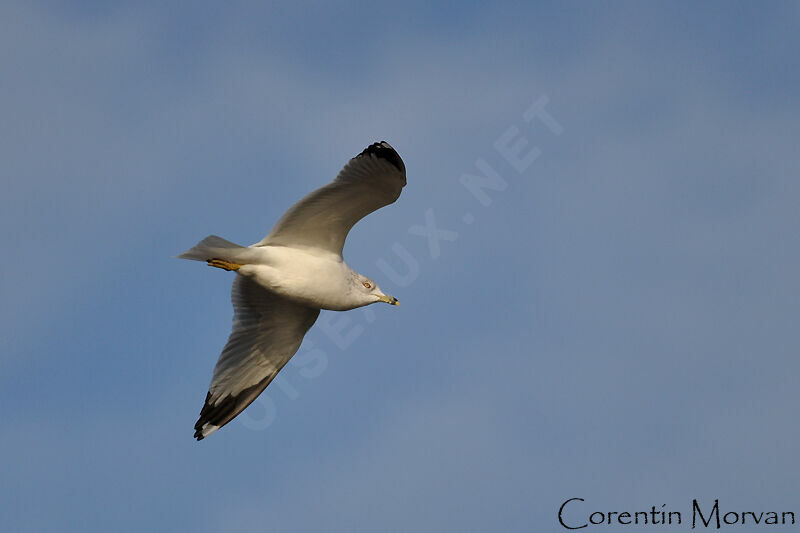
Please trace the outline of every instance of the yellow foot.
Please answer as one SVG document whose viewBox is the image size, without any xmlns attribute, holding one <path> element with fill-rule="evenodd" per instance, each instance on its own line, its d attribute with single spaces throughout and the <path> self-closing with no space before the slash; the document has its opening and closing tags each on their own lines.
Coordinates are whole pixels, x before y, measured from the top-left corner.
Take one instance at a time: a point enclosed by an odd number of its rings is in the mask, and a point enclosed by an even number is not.
<svg viewBox="0 0 800 533">
<path fill-rule="evenodd" d="M 209 266 L 215 267 L 223 269 L 227 271 L 237 271 L 242 265 L 234 263 L 219 259 L 208 259 L 207 262 Z"/>
</svg>

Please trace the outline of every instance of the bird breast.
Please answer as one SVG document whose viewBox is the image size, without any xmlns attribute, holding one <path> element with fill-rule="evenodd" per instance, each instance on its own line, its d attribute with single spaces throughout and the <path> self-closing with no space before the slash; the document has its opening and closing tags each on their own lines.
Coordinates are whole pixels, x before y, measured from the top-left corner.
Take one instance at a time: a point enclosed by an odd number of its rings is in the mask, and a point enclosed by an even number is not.
<svg viewBox="0 0 800 533">
<path fill-rule="evenodd" d="M 323 250 L 310 250 L 281 246 L 262 246 L 257 248 L 261 252 L 258 262 L 245 265 L 238 271 L 242 274 L 250 276 L 258 283 L 264 287 L 289 299 L 310 307 L 334 310 L 348 310 L 365 304 L 353 300 L 350 291 L 351 280 L 353 273 L 340 256 Z"/>
</svg>

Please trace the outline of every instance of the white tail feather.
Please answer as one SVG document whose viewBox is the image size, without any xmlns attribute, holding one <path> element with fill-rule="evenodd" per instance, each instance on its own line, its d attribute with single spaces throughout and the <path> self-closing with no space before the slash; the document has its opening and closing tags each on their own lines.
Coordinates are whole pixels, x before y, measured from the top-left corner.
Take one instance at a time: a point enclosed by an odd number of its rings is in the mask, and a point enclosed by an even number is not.
<svg viewBox="0 0 800 533">
<path fill-rule="evenodd" d="M 246 259 L 252 254 L 251 248 L 239 245 L 222 238 L 214 235 L 210 235 L 185 252 L 177 256 L 177 258 L 184 259 L 202 261 L 206 261 L 210 259 L 221 259 L 242 264 L 247 263 Z"/>
</svg>

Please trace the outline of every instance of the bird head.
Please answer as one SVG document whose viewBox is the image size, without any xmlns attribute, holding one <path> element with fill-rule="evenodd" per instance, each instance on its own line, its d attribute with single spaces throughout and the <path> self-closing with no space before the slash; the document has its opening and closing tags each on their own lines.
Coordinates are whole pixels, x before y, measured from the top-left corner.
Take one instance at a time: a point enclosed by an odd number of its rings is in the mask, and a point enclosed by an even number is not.
<svg viewBox="0 0 800 533">
<path fill-rule="evenodd" d="M 370 303 L 383 302 L 392 305 L 400 305 L 397 299 L 391 296 L 386 295 L 375 282 L 370 279 L 363 276 L 360 276 L 359 282 L 364 293 L 366 295 L 370 298 Z"/>
</svg>

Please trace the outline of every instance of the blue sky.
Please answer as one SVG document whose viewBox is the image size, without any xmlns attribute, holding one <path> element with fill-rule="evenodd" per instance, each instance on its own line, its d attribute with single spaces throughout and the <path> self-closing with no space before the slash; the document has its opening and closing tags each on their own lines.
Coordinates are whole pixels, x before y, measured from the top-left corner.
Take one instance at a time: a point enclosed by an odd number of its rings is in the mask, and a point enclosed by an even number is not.
<svg viewBox="0 0 800 533">
<path fill-rule="evenodd" d="M 2 161 L 0 305 L 0 400 L 7 409 L 0 449 L 0 516 L 7 531 L 556 531 L 558 506 L 571 496 L 587 499 L 574 518 L 595 510 L 637 511 L 663 505 L 688 515 L 693 497 L 728 509 L 798 512 L 797 410 L 800 192 L 800 127 L 799 10 L 796 3 L 465 3 L 447 5 L 359 3 L 165 6 L 158 2 L 10 3 L 0 5 L 0 157 Z M 406 161 L 409 182 L 400 201 L 354 228 L 345 250 L 346 261 L 402 301 L 402 307 L 374 306 L 344 314 L 323 313 L 293 362 L 243 416 L 200 444 L 190 438 L 211 372 L 230 327 L 230 274 L 172 258 L 211 232 L 243 244 L 260 240 L 288 205 L 333 178 L 347 159 L 380 138 L 390 141 Z M 464 175 L 476 175 L 484 161 L 506 185 L 480 200 L 462 184 Z M 540 155 L 516 169 L 498 148 L 509 139 Z M 412 228 L 425 225 L 427 215 L 448 238 L 432 243 Z M 522 116 L 542 97 L 553 123 Z"/>
</svg>

